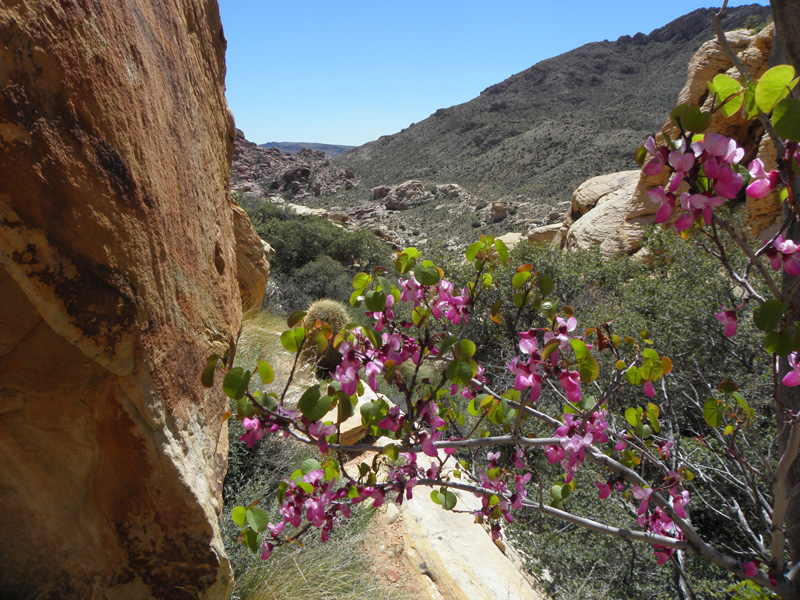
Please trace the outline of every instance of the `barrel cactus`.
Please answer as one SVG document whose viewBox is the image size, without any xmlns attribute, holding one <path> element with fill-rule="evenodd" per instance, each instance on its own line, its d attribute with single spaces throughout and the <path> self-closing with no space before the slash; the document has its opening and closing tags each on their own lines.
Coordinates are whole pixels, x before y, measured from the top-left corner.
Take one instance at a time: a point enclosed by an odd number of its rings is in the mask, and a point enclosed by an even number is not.
<svg viewBox="0 0 800 600">
<path fill-rule="evenodd" d="M 334 338 L 350 320 L 346 307 L 338 301 L 323 298 L 315 301 L 308 307 L 304 322 L 304 326 L 307 330 L 315 326 L 316 322 L 326 323 L 330 326 L 333 336 L 324 351 L 320 352 L 314 344 L 309 345 L 303 356 L 306 361 L 313 364 L 324 373 L 331 373 L 341 361 L 341 356 L 332 343 Z"/>
</svg>

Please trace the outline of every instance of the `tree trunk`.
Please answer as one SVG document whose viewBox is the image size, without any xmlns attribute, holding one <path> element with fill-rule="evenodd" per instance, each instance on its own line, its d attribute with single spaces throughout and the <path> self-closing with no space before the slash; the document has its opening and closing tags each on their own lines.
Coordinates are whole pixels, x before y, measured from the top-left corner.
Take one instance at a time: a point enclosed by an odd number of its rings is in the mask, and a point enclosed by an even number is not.
<svg viewBox="0 0 800 600">
<path fill-rule="evenodd" d="M 770 65 L 790 64 L 800 73 L 800 2 L 796 0 L 771 0 L 771 6 L 775 23 L 775 28 Z M 785 526 L 786 536 L 792 563 L 800 562 L 800 494 L 796 494 L 789 504 Z M 777 400 L 786 408 L 795 412 L 800 410 L 800 387 L 790 388 L 779 384 Z M 788 419 L 786 413 L 778 413 L 779 449 L 782 455 L 787 445 L 789 429 L 787 425 Z M 800 485 L 800 461 L 796 457 L 789 472 L 787 489 L 792 490 Z M 800 242 L 800 224 L 794 222 L 785 237 Z M 786 294 L 797 278 L 784 274 L 782 280 L 782 293 Z M 790 370 L 787 359 L 781 358 L 779 365 L 779 379 Z M 800 576 L 795 581 L 795 587 L 800 592 Z M 787 217 L 791 209 L 786 205 L 784 211 Z M 799 182 L 797 177 L 795 189 L 800 189 Z"/>
</svg>

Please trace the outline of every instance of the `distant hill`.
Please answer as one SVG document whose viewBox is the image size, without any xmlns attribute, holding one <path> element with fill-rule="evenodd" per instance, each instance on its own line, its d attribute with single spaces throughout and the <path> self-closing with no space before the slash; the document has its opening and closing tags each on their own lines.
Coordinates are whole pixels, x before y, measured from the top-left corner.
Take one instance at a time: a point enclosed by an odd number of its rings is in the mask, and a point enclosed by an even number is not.
<svg viewBox="0 0 800 600">
<path fill-rule="evenodd" d="M 276 148 L 286 154 L 294 154 L 305 148 L 313 150 L 321 150 L 331 157 L 337 156 L 345 153 L 355 148 L 355 146 L 336 145 L 328 144 L 299 142 L 301 143 L 289 142 L 270 142 L 259 145 L 264 148 Z"/>
<path fill-rule="evenodd" d="M 484 199 L 520 194 L 552 206 L 569 199 L 574 188 L 591 176 L 634 168 L 633 151 L 648 134 L 659 130 L 668 116 L 685 81 L 688 61 L 701 45 L 714 37 L 709 15 L 712 9 L 698 9 L 647 35 L 640 33 L 610 41 L 591 43 L 542 62 L 483 91 L 476 99 L 460 105 L 440 109 L 428 118 L 393 135 L 385 136 L 334 159 L 335 163 L 355 171 L 366 188 L 380 184 L 395 184 L 412 178 L 431 183 L 456 182 Z M 770 7 L 752 5 L 729 9 L 724 25 L 729 31 L 769 20 Z"/>
</svg>

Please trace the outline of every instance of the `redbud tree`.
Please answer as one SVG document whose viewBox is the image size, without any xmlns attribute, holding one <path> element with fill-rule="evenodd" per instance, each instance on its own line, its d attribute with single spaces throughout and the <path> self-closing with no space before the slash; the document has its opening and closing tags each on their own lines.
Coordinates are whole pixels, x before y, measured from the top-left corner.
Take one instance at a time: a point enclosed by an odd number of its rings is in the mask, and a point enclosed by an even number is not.
<svg viewBox="0 0 800 600">
<path fill-rule="evenodd" d="M 496 539 L 517 510 L 531 510 L 602 534 L 650 545 L 659 564 L 669 563 L 682 572 L 680 553 L 695 554 L 784 598 L 800 599 L 800 402 L 800 338 L 795 324 L 800 317 L 800 246 L 797 241 L 800 114 L 794 67 L 786 64 L 772 67 L 756 82 L 741 66 L 738 78 L 718 74 L 708 85 L 713 101 L 709 112 L 691 104 L 677 107 L 671 116 L 681 135 L 650 137 L 636 153 L 647 175 L 670 171 L 669 184 L 651 190 L 648 197 L 658 205 L 655 220 L 716 256 L 740 292 L 738 306 L 721 306 L 715 314 L 725 336 L 736 336 L 741 308 L 751 304 L 755 326 L 763 332 L 764 354 L 774 381 L 769 407 L 777 427 L 776 445 L 764 441 L 755 425 L 755 402 L 732 381 L 718 381 L 717 392 L 698 407 L 706 426 L 705 436 L 724 479 L 742 493 L 735 504 L 722 504 L 745 541 L 745 551 L 713 546 L 691 521 L 696 498 L 713 497 L 720 479 L 696 476 L 680 446 L 680 430 L 664 425 L 670 398 L 661 393 L 673 365 L 648 338 L 615 331 L 611 323 L 586 323 L 553 295 L 553 279 L 532 264 L 519 265 L 510 281 L 497 279 L 498 266 L 510 260 L 502 241 L 484 235 L 467 249 L 465 258 L 474 270 L 470 281 L 459 289 L 414 247 L 397 253 L 393 278 L 382 268 L 355 276 L 351 304 L 365 309 L 370 325 L 350 325 L 334 337 L 326 323 L 304 324 L 304 312 L 291 315 L 280 342 L 298 364 L 305 347 L 334 345 L 342 357 L 330 380 L 308 387 L 295 405 L 285 398 L 296 369 L 280 389 L 275 389 L 273 368 L 261 359 L 251 372 L 212 356 L 202 378 L 210 387 L 217 372 L 246 433 L 241 438 L 251 447 L 266 435 L 281 435 L 318 448 L 320 458 L 306 460 L 279 488 L 280 517 L 275 522 L 257 504 L 236 507 L 231 517 L 241 529 L 241 541 L 265 560 L 280 547 L 316 530 L 323 540 L 360 503 L 406 502 L 424 489 L 443 510 L 459 510 L 455 489 L 474 494 L 482 500 L 474 515 Z M 502 390 L 475 358 L 478 348 L 465 336 L 470 319 L 488 319 L 514 336 L 516 355 L 504 364 L 511 384 Z M 777 168 L 768 171 L 759 158 L 746 163 L 738 141 L 707 130 L 713 112 L 759 120 L 778 150 Z M 751 239 L 724 208 L 744 196 L 757 199 L 776 191 L 784 206 L 784 217 L 777 232 L 764 243 Z M 570 511 L 569 494 L 585 484 L 596 490 L 597 503 L 614 497 L 630 506 L 639 530 L 619 527 Z M 340 444 L 340 426 L 359 408 L 361 422 L 375 443 Z M 478 300 L 504 286 L 511 287 L 511 302 L 494 301 L 488 314 L 474 314 Z M 546 325 L 519 330 L 520 314 L 530 308 L 544 315 Z M 396 404 L 383 397 L 359 403 L 367 387 L 377 391 L 380 384 L 395 390 Z M 374 452 L 376 458 L 348 468 L 348 452 Z M 580 472 L 588 460 L 605 476 L 587 481 Z M 728 259 L 730 243 L 747 258 L 744 266 Z M 620 391 L 635 388 L 638 402 L 622 404 Z M 531 468 L 538 453 L 551 468 L 547 473 Z M 468 460 L 476 452 L 484 453 L 485 461 Z M 544 393 L 558 401 L 543 403 Z"/>
</svg>

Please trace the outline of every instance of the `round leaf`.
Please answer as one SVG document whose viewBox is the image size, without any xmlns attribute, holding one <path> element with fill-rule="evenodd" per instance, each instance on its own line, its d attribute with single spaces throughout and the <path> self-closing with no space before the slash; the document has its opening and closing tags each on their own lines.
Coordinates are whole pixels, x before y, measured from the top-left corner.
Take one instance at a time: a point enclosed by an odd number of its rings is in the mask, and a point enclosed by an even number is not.
<svg viewBox="0 0 800 600">
<path fill-rule="evenodd" d="M 800 101 L 792 97 L 788 97 L 781 100 L 775 108 L 773 115 L 773 125 L 776 133 L 784 139 L 796 142 L 800 142 Z"/>
<path fill-rule="evenodd" d="M 711 398 L 705 402 L 703 409 L 704 419 L 709 426 L 713 428 L 719 427 L 723 421 L 723 405 L 714 398 Z"/>
<path fill-rule="evenodd" d="M 756 87 L 755 96 L 755 100 L 758 106 L 763 112 L 768 113 L 774 109 L 780 100 L 784 98 L 789 94 L 790 88 L 795 72 L 793 67 L 789 65 L 778 65 L 765 72 L 760 79 Z"/>
</svg>

